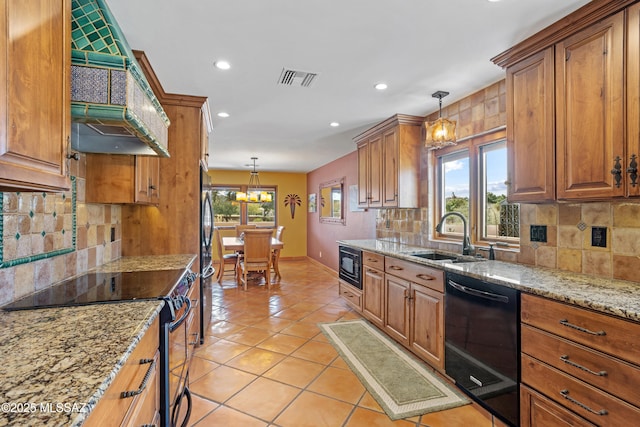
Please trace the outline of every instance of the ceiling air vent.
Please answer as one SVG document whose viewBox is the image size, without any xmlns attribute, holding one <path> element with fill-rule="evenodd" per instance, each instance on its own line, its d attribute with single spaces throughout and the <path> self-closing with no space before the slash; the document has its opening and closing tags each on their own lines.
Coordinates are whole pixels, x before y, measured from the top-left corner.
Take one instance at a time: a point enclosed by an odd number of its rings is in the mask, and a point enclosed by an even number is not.
<svg viewBox="0 0 640 427">
<path fill-rule="evenodd" d="M 318 74 L 319 73 L 314 73 L 283 68 L 282 72 L 278 81 L 278 84 L 290 86 L 294 86 L 307 87 L 311 86 Z"/>
</svg>

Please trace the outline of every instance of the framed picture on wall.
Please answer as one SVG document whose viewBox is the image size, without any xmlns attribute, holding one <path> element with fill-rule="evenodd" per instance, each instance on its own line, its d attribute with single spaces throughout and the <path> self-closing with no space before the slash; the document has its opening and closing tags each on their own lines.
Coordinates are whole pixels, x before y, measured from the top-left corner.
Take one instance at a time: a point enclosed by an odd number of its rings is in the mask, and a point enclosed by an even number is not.
<svg viewBox="0 0 640 427">
<path fill-rule="evenodd" d="M 317 212 L 317 204 L 316 193 L 312 193 L 308 195 L 308 212 L 313 213 Z"/>
</svg>

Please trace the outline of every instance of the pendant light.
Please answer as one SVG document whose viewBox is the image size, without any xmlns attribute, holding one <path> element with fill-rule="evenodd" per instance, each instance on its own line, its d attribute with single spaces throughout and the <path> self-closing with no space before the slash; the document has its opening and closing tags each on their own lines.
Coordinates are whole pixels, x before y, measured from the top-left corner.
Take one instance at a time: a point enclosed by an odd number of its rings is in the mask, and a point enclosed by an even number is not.
<svg viewBox="0 0 640 427">
<path fill-rule="evenodd" d="M 253 169 L 250 173 L 250 178 L 247 190 L 247 192 L 236 192 L 236 201 L 245 202 L 272 202 L 272 197 L 269 192 L 260 190 L 261 185 L 259 179 L 258 173 L 256 169 L 256 163 L 257 157 L 252 157 L 251 159 L 253 162 Z"/>
<path fill-rule="evenodd" d="M 442 118 L 442 98 L 450 94 L 449 92 L 443 91 L 438 91 L 432 94 L 432 97 L 439 99 L 439 118 L 426 126 L 426 132 L 425 147 L 432 149 L 439 149 L 447 146 L 456 145 L 456 121 L 452 121 L 447 119 Z"/>
</svg>

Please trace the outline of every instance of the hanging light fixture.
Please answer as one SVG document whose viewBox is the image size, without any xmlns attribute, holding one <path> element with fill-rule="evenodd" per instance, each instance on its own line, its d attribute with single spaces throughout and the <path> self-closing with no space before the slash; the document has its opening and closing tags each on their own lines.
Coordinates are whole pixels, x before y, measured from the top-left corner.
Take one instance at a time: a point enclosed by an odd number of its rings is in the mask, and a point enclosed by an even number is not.
<svg viewBox="0 0 640 427">
<path fill-rule="evenodd" d="M 260 190 L 261 185 L 260 184 L 258 173 L 256 169 L 256 163 L 257 157 L 252 157 L 253 165 L 253 169 L 250 173 L 250 178 L 247 190 L 247 192 L 236 192 L 236 201 L 245 202 L 272 202 L 272 196 L 270 192 Z"/>
<path fill-rule="evenodd" d="M 432 122 L 428 123 L 426 130 L 426 135 L 425 146 L 430 149 L 438 149 L 452 145 L 456 145 L 456 121 L 452 121 L 447 119 L 442 118 L 442 98 L 450 94 L 449 92 L 443 91 L 438 91 L 432 94 L 432 97 L 439 99 L 439 118 Z"/>
</svg>

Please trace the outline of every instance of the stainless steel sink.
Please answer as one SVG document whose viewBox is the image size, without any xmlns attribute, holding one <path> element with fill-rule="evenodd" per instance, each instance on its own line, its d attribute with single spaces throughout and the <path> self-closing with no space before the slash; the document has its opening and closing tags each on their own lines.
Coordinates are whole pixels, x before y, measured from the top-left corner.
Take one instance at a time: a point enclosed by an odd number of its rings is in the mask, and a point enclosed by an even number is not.
<svg viewBox="0 0 640 427">
<path fill-rule="evenodd" d="M 432 260 L 456 260 L 458 257 L 454 255 L 450 255 L 432 252 L 427 252 L 425 253 L 406 253 L 406 256 L 407 255 L 420 258 Z"/>
</svg>

